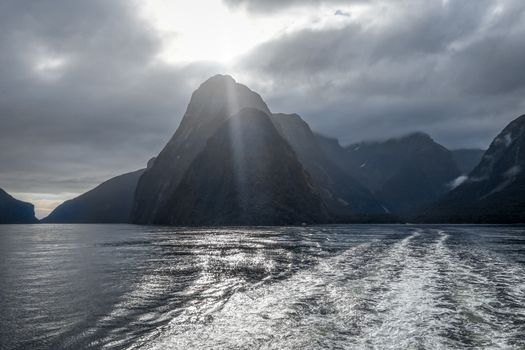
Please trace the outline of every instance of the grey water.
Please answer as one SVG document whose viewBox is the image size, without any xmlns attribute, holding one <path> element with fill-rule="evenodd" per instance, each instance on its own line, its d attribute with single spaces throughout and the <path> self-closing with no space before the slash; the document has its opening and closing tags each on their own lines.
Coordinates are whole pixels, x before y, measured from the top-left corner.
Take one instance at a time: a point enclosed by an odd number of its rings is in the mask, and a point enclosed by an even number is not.
<svg viewBox="0 0 525 350">
<path fill-rule="evenodd" d="M 525 228 L 513 226 L 445 226 L 367 225 L 310 227 L 194 229 L 116 225 L 0 225 L 0 349 L 416 349 L 525 349 Z"/>
</svg>

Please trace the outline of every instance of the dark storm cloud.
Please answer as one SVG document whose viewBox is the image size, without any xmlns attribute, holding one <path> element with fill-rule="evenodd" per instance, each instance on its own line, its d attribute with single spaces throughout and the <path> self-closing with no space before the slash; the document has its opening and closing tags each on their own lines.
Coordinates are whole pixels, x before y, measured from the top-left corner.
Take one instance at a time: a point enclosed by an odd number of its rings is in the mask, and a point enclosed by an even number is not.
<svg viewBox="0 0 525 350">
<path fill-rule="evenodd" d="M 154 59 L 161 46 L 160 38 L 139 16 L 136 2 L 94 0 L 86 1 L 57 0 L 25 1 L 0 1 L 0 125 L 0 186 L 14 192 L 80 192 L 114 175 L 143 167 L 148 159 L 157 153 L 169 138 L 178 124 L 196 80 L 201 80 L 216 71 L 217 67 L 204 65 L 168 66 Z"/>
<path fill-rule="evenodd" d="M 422 130 L 430 133 L 447 146 L 487 146 L 491 138 L 512 119 L 525 112 L 525 71 L 520 67 L 525 60 L 525 47 L 522 42 L 525 35 L 525 3 L 518 1 L 419 1 L 377 2 L 368 20 L 351 19 L 344 27 L 329 29 L 307 29 L 289 34 L 259 46 L 244 58 L 241 66 L 265 83 L 260 85 L 273 108 L 302 113 L 314 128 L 326 134 L 340 137 L 343 142 L 354 142 L 362 139 L 395 136 L 415 130 Z"/>
</svg>

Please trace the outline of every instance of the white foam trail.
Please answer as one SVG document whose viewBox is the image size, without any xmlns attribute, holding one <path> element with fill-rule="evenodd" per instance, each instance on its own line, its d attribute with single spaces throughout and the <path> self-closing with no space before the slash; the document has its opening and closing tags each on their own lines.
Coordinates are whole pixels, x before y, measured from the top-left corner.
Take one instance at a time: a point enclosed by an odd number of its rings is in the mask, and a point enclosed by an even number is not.
<svg viewBox="0 0 525 350">
<path fill-rule="evenodd" d="M 146 344 L 145 348 L 152 349 L 205 348 L 246 348 L 270 341 L 272 348 L 317 348 L 322 338 L 320 332 L 332 330 L 333 336 L 340 332 L 344 332 L 348 325 L 359 326 L 366 312 L 366 305 L 384 282 L 379 275 L 367 273 L 368 268 L 379 271 L 373 266 L 375 253 L 383 254 L 384 247 L 374 242 L 355 247 L 336 257 L 322 261 L 314 269 L 303 271 L 280 283 L 275 283 L 263 288 L 257 288 L 233 295 L 228 302 L 217 314 L 208 312 L 209 305 L 204 305 L 202 310 L 189 310 L 174 320 L 165 334 L 151 344 Z M 389 253 L 402 259 L 407 246 L 411 239 L 418 236 L 418 232 L 395 244 Z M 332 323 L 330 327 L 323 326 L 324 322 Z M 323 340 L 330 341 L 330 336 Z"/>
<path fill-rule="evenodd" d="M 372 315 L 376 315 L 376 321 L 364 335 L 358 339 L 358 345 L 386 349 L 434 348 L 432 349 L 447 348 L 443 341 L 435 331 L 440 328 L 436 324 L 436 319 L 442 312 L 441 307 L 437 306 L 436 293 L 434 283 L 437 278 L 437 269 L 435 256 L 428 255 L 435 255 L 440 250 L 447 235 L 442 235 L 436 243 L 417 252 L 413 246 L 398 252 L 391 257 L 392 263 L 401 264 L 401 270 L 398 276 L 389 283 L 387 292 L 381 296 Z"/>
<path fill-rule="evenodd" d="M 287 279 L 278 282 L 257 284 L 247 290 L 241 283 L 229 298 L 216 298 L 187 307 L 160 332 L 137 342 L 132 348 L 159 349 L 249 349 L 253 348 L 294 349 L 342 348 L 349 349 L 439 349 L 490 348 L 517 349 L 525 347 L 524 281 L 525 273 L 520 266 L 479 253 L 477 259 L 465 260 L 458 255 L 469 251 L 469 247 L 461 246 L 459 252 L 451 249 L 449 233 L 432 230 L 416 230 L 410 235 L 394 243 L 383 241 L 373 241 L 356 246 L 335 257 L 323 259 L 315 267 L 298 272 Z M 497 309 L 497 305 L 512 305 L 512 309 Z"/>
</svg>

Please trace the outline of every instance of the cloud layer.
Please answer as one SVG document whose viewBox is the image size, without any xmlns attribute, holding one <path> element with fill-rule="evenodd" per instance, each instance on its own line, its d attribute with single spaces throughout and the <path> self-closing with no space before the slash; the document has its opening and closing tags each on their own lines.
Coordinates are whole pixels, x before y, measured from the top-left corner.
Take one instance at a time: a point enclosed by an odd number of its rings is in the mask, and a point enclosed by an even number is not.
<svg viewBox="0 0 525 350">
<path fill-rule="evenodd" d="M 148 159 L 159 151 L 175 129 L 195 84 L 217 70 L 212 64 L 194 64 L 183 66 L 167 66 L 154 57 L 160 49 L 161 39 L 141 17 L 133 3 L 125 1 L 22 1 L 3 1 L 0 6 L 0 161 L 0 187 L 16 193 L 63 193 L 67 196 L 84 191 L 117 174 L 144 167 Z"/>
<path fill-rule="evenodd" d="M 522 44 L 525 36 L 525 3 L 517 1 L 482 1 L 469 2 L 452 0 L 440 2 L 412 1 L 386 2 L 376 1 L 355 16 L 350 7 L 343 10 L 351 15 L 345 24 L 336 28 L 306 29 L 294 32 L 259 46 L 240 63 L 246 71 L 265 82 L 266 96 L 270 95 L 270 105 L 302 113 L 315 129 L 341 138 L 344 143 L 363 138 L 383 138 L 416 130 L 427 131 L 447 146 L 456 147 L 471 146 L 486 147 L 490 139 L 509 121 L 524 111 L 525 70 L 519 68 L 525 58 L 525 48 Z"/>
</svg>

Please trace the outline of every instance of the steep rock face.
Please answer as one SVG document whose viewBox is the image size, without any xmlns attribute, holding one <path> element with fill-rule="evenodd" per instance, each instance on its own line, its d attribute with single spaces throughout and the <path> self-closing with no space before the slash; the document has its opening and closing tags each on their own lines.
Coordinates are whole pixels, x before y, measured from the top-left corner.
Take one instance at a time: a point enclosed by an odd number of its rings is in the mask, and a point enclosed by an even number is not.
<svg viewBox="0 0 525 350">
<path fill-rule="evenodd" d="M 297 114 L 281 114 L 272 114 L 272 119 L 278 131 L 292 147 L 302 164 L 311 176 L 313 182 L 319 191 L 322 199 L 331 212 L 337 215 L 370 214 L 384 214 L 384 210 L 369 191 L 333 162 L 322 149 L 316 137 L 312 132 L 308 124 Z"/>
<path fill-rule="evenodd" d="M 421 221 L 436 222 L 471 223 L 525 223 L 525 114 L 512 122 L 495 138 L 479 164 L 461 184 L 435 205 L 424 211 L 420 218 Z"/>
<path fill-rule="evenodd" d="M 47 223 L 126 223 L 130 222 L 130 216 L 133 203 L 135 190 L 139 179 L 145 169 L 142 169 L 137 171 L 121 175 L 113 178 L 105 182 L 91 190 L 73 199 L 66 201 L 53 210 L 50 215 L 43 219 L 42 222 Z"/>
<path fill-rule="evenodd" d="M 21 201 L 14 198 L 6 192 L 0 188 L 0 224 L 23 224 L 34 223 L 38 222 L 34 214 L 34 208 L 33 204 Z"/>
<path fill-rule="evenodd" d="M 478 149 L 458 149 L 456 150 L 451 150 L 452 155 L 457 165 L 459 170 L 464 174 L 469 174 L 480 162 L 485 152 L 484 150 Z"/>
<path fill-rule="evenodd" d="M 225 122 L 208 141 L 201 153 L 194 159 L 170 199 L 156 217 L 155 224 L 188 225 L 280 225 L 323 222 L 327 220 L 326 212 L 308 174 L 303 168 L 289 144 L 280 136 L 267 113 L 253 108 L 245 108 Z"/>
<path fill-rule="evenodd" d="M 174 193 L 188 168 L 198 154 L 204 149 L 207 141 L 228 118 L 243 108 L 250 107 L 258 109 L 266 113 L 271 114 L 267 106 L 260 96 L 245 86 L 237 83 L 229 76 L 217 75 L 204 82 L 193 94 L 185 114 L 178 129 L 172 138 L 158 156 L 152 167 L 145 172 L 138 183 L 132 217 L 134 222 L 143 224 L 164 221 L 164 214 L 158 214 L 170 209 L 168 203 L 172 201 Z"/>
</svg>

